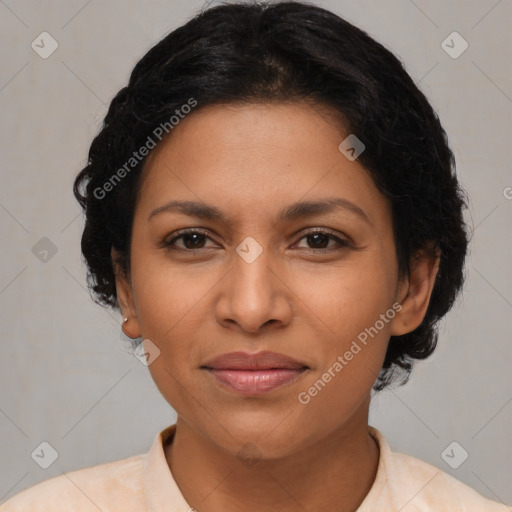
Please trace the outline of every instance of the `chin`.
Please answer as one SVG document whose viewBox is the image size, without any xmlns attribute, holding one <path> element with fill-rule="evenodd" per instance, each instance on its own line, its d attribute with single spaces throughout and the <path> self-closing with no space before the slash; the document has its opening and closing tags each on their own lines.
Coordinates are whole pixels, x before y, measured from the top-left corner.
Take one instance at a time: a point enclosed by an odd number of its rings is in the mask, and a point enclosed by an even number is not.
<svg viewBox="0 0 512 512">
<path fill-rule="evenodd" d="M 290 412 L 278 416 L 273 413 L 252 413 L 234 414 L 230 412 L 228 420 L 215 424 L 210 418 L 203 431 L 203 435 L 210 437 L 215 444 L 232 454 L 239 455 L 240 449 L 242 457 L 246 451 L 249 458 L 254 450 L 254 456 L 258 455 L 270 459 L 276 459 L 284 457 L 294 450 L 294 444 L 300 445 L 301 443 L 297 435 L 299 427 L 295 425 L 290 425 L 285 419 Z"/>
</svg>

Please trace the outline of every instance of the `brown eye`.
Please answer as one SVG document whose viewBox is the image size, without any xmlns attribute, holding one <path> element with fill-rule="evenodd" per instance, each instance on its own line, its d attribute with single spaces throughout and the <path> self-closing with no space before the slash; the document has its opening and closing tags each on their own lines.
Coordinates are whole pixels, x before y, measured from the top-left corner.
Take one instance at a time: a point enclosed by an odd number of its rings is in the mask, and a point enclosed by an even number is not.
<svg viewBox="0 0 512 512">
<path fill-rule="evenodd" d="M 305 237 L 312 248 L 319 249 L 326 248 L 328 245 L 331 238 L 327 235 L 322 233 L 315 233 L 308 235 Z"/>
<path fill-rule="evenodd" d="M 202 248 L 203 244 L 204 246 L 205 239 L 204 235 L 196 233 L 188 233 L 181 236 L 177 238 L 182 238 L 185 248 L 190 249 Z"/>
<path fill-rule="evenodd" d="M 192 251 L 205 248 L 205 243 L 209 238 L 206 233 L 200 231 L 194 230 L 190 230 L 188 231 L 184 231 L 179 234 L 168 241 L 164 241 L 162 245 L 171 249 L 174 249 L 186 251 Z M 181 246 L 175 243 L 181 239 Z"/>
<path fill-rule="evenodd" d="M 302 248 L 309 249 L 315 251 L 329 251 L 347 247 L 348 243 L 336 236 L 329 232 L 323 231 L 317 231 L 308 233 L 302 237 L 299 241 L 305 240 L 308 246 L 306 247 L 299 247 Z M 335 242 L 334 247 L 329 247 L 329 242 Z"/>
</svg>

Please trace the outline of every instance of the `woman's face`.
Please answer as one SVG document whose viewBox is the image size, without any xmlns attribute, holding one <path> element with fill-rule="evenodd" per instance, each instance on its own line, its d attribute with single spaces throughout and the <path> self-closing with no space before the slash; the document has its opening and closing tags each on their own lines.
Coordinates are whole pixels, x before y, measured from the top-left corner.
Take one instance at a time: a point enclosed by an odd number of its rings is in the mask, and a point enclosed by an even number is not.
<svg viewBox="0 0 512 512">
<path fill-rule="evenodd" d="M 234 454 L 249 442 L 269 457 L 282 456 L 312 444 L 339 429 L 366 425 L 370 392 L 384 359 L 389 337 L 404 328 L 397 305 L 406 293 L 407 283 L 398 279 L 390 205 L 357 160 L 351 161 L 337 148 L 348 135 L 306 104 L 283 104 L 210 106 L 192 113 L 173 129 L 171 136 L 148 156 L 134 218 L 131 252 L 131 282 L 118 280 L 118 293 L 125 315 L 131 317 L 123 329 L 132 337 L 143 336 L 149 351 L 161 350 L 148 367 L 158 388 L 180 418 L 201 435 Z M 250 374 L 225 364 L 222 370 L 213 373 L 207 363 L 218 356 L 234 352 L 253 354 L 269 350 L 297 361 L 300 369 L 268 370 Z M 194 203 L 195 208 L 170 208 L 171 201 Z M 271 378 L 277 379 L 277 387 L 264 388 Z M 193 233 L 181 237 L 183 229 Z"/>
</svg>

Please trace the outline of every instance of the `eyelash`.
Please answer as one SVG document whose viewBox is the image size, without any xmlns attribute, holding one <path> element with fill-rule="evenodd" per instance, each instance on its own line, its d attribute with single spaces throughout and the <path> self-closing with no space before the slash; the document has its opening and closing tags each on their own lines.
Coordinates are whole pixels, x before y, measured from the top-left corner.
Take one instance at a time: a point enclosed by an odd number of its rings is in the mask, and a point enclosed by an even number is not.
<svg viewBox="0 0 512 512">
<path fill-rule="evenodd" d="M 319 234 L 327 235 L 330 240 L 334 240 L 339 244 L 339 248 L 322 249 L 306 248 L 306 250 L 318 253 L 328 253 L 339 250 L 345 249 L 349 247 L 349 243 L 335 235 L 330 231 L 323 229 L 316 229 L 303 234 L 297 242 L 299 242 L 310 235 Z M 187 252 L 191 253 L 196 252 L 203 252 L 208 250 L 208 248 L 189 249 L 183 248 L 179 248 L 172 244 L 187 234 L 198 234 L 210 238 L 207 232 L 197 229 L 186 229 L 188 230 L 179 231 L 170 241 L 164 240 L 161 245 L 161 246 L 170 250 L 177 251 Z"/>
</svg>

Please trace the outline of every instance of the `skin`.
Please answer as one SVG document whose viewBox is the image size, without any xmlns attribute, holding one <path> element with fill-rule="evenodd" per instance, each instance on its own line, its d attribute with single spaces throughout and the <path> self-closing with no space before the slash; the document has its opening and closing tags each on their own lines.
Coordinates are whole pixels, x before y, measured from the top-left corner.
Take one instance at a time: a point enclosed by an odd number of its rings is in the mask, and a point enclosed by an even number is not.
<svg viewBox="0 0 512 512">
<path fill-rule="evenodd" d="M 390 206 L 359 161 L 349 161 L 337 148 L 349 133 L 329 118 L 305 103 L 208 106 L 189 114 L 148 157 L 134 217 L 130 276 L 116 272 L 117 293 L 122 312 L 129 320 L 122 326 L 128 337 L 150 339 L 162 352 L 148 367 L 157 387 L 178 414 L 175 441 L 164 450 L 169 467 L 186 501 L 200 512 L 239 511 L 251 503 L 251 511 L 355 511 L 369 491 L 376 475 L 380 450 L 367 430 L 371 389 L 382 365 L 390 335 L 406 334 L 418 326 L 425 315 L 440 259 L 421 253 L 409 276 L 399 278 Z M 295 381 L 262 396 L 243 396 L 225 389 L 201 366 L 214 356 L 238 350 L 249 352 L 271 350 L 293 357 L 310 368 Z M 396 303 L 403 307 L 356 356 L 306 406 L 298 401 L 298 394 L 309 389 L 365 329 Z M 344 198 L 363 210 L 369 220 L 339 206 L 330 212 L 280 221 L 279 210 L 298 201 L 314 201 L 335 197 Z M 200 201 L 221 209 L 227 220 L 197 218 L 172 210 L 149 217 L 151 212 L 172 200 Z M 248 264 L 235 250 L 248 235 L 263 248 L 259 258 Z M 200 228 L 207 235 L 174 240 L 176 250 L 160 245 L 175 238 L 179 229 Z M 330 237 L 305 237 L 315 228 L 349 243 L 345 247 Z M 247 464 L 238 454 L 251 445 L 255 464 Z"/>
</svg>

